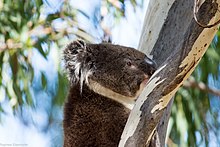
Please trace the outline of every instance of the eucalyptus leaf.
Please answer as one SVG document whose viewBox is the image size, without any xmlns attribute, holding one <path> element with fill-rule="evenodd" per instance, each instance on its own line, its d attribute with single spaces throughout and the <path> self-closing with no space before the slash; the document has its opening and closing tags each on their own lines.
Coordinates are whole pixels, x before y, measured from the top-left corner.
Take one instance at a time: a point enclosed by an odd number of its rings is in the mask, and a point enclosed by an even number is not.
<svg viewBox="0 0 220 147">
<path fill-rule="evenodd" d="M 41 73 L 41 81 L 43 89 L 46 89 L 47 87 L 47 78 L 45 74 L 43 73 Z"/>
</svg>

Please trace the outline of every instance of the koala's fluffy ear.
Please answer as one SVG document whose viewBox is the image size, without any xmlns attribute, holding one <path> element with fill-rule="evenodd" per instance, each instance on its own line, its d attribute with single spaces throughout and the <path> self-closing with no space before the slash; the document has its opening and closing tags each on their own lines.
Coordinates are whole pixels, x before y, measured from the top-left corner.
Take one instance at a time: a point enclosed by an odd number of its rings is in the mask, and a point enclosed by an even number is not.
<svg viewBox="0 0 220 147">
<path fill-rule="evenodd" d="M 64 57 L 65 67 L 68 73 L 69 81 L 70 79 L 71 84 L 76 84 L 80 81 L 84 79 L 82 79 L 83 73 L 86 71 L 82 71 L 83 63 L 84 63 L 87 52 L 87 46 L 85 42 L 81 40 L 76 40 L 78 41 L 74 41 L 67 45 L 67 46 L 64 50 L 63 55 L 64 53 Z"/>
</svg>

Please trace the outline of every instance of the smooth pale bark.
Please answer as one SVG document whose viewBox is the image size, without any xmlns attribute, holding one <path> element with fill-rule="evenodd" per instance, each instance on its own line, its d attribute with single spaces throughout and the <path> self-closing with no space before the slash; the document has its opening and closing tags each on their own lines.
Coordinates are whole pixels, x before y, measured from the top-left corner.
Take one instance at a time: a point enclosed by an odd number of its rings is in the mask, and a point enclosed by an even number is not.
<svg viewBox="0 0 220 147">
<path fill-rule="evenodd" d="M 211 28 L 204 28 L 199 26 L 195 21 L 193 17 L 193 12 L 194 0 L 162 0 L 164 1 L 155 0 L 153 1 L 149 1 L 148 9 L 146 13 L 145 21 L 139 46 L 139 49 L 145 52 L 145 53 L 153 55 L 153 59 L 158 63 L 159 68 L 149 81 L 148 84 L 138 99 L 129 117 L 120 141 L 119 146 L 122 147 L 163 146 L 165 145 L 166 130 L 167 126 L 173 99 L 172 98 L 175 93 L 185 80 L 190 76 L 211 42 L 218 29 L 218 25 Z M 220 0 L 215 3 L 210 0 L 207 0 L 202 2 L 198 12 L 198 20 L 204 24 L 212 24 L 220 18 L 220 14 L 215 6 L 217 5 L 220 11 Z"/>
</svg>

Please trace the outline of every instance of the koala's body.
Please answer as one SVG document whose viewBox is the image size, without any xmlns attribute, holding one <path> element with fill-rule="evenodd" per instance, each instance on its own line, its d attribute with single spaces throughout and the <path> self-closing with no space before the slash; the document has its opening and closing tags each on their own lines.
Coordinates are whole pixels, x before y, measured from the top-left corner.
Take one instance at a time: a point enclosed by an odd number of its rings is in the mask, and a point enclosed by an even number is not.
<svg viewBox="0 0 220 147">
<path fill-rule="evenodd" d="M 155 63 L 144 54 L 132 48 L 109 44 L 86 44 L 82 41 L 74 41 L 68 45 L 64 51 L 64 56 L 65 66 L 67 70 L 71 85 L 69 91 L 68 98 L 64 108 L 64 120 L 63 124 L 64 130 L 64 147 L 117 147 L 123 130 L 130 112 L 136 99 L 137 98 L 156 68 Z"/>
</svg>

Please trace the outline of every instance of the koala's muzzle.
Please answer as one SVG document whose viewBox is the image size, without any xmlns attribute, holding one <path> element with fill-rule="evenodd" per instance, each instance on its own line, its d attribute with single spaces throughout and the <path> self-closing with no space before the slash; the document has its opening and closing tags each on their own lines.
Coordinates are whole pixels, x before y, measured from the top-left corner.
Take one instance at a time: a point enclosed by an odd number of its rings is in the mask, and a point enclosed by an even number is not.
<svg viewBox="0 0 220 147">
<path fill-rule="evenodd" d="M 157 67 L 157 66 L 156 62 L 152 60 L 146 56 L 145 56 L 144 60 L 141 62 L 140 67 L 147 75 L 152 76 L 155 71 L 156 71 Z"/>
</svg>

